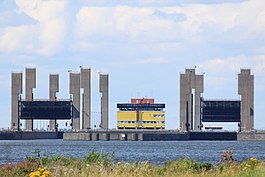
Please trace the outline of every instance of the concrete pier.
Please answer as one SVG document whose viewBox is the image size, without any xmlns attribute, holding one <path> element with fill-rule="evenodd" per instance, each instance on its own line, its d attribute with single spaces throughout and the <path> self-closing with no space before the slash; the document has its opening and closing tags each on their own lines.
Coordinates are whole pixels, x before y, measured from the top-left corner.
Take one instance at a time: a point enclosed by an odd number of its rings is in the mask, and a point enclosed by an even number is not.
<svg viewBox="0 0 265 177">
<path fill-rule="evenodd" d="M 108 103 L 109 100 L 108 95 L 109 88 L 108 87 L 109 83 L 109 79 L 108 74 L 100 74 L 99 79 L 99 91 L 101 94 L 101 125 L 100 125 L 102 129 L 108 129 L 108 121 L 109 117 L 108 116 L 109 112 Z"/>
<path fill-rule="evenodd" d="M 36 88 L 36 68 L 26 68 L 26 100 L 28 101 L 33 100 L 33 89 Z M 26 130 L 29 131 L 33 131 L 33 121 L 32 119 L 30 120 L 26 120 Z"/>
<path fill-rule="evenodd" d="M 238 75 L 238 94 L 241 95 L 241 112 L 240 129 L 242 132 L 246 131 L 253 131 L 254 129 L 254 75 L 251 75 L 251 73 L 250 69 L 241 69 L 240 73 Z"/>
<path fill-rule="evenodd" d="M 20 126 L 20 123 L 18 115 L 18 105 L 19 95 L 22 94 L 22 73 L 12 73 L 11 79 L 11 108 L 11 129 L 15 131 L 18 131 Z"/>
<path fill-rule="evenodd" d="M 83 130 L 90 129 L 91 127 L 91 69 L 89 68 L 90 69 L 81 68 L 81 88 L 85 89 L 84 90 L 84 92 L 82 95 L 83 104 L 82 105 L 82 128 Z"/>
<path fill-rule="evenodd" d="M 73 113 L 72 124 L 72 128 L 75 132 L 76 131 L 80 130 L 80 73 L 70 73 L 70 94 L 72 95 L 73 105 Z"/>
<path fill-rule="evenodd" d="M 195 73 L 195 69 L 186 69 L 184 74 L 180 74 L 180 130 L 185 131 L 196 130 L 194 131 L 201 130 L 201 119 L 200 121 L 201 115 L 200 117 L 201 111 L 200 112 L 201 104 L 200 106 L 201 97 L 202 92 L 203 94 L 204 86 L 203 88 L 204 83 L 204 79 L 203 75 L 196 75 Z"/>
<path fill-rule="evenodd" d="M 49 90 L 50 88 L 49 92 L 49 96 L 50 100 L 55 100 L 53 101 L 57 100 L 57 98 L 56 93 L 59 92 L 59 75 L 57 74 L 50 74 L 49 79 L 49 86 L 50 84 Z M 51 131 L 57 131 L 57 121 L 55 120 L 50 120 L 50 122 L 49 126 Z"/>
</svg>

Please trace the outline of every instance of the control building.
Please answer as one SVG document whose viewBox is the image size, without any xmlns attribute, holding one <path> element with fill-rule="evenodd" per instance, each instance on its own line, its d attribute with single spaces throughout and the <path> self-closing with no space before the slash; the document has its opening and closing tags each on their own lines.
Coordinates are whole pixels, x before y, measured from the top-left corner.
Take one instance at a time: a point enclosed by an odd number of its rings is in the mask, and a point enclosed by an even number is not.
<svg viewBox="0 0 265 177">
<path fill-rule="evenodd" d="M 117 104 L 118 111 L 117 112 L 117 128 L 120 129 L 165 129 L 165 114 L 164 107 L 165 109 L 165 104 L 156 104 L 154 103 L 154 99 L 148 99 L 142 98 L 144 99 L 131 99 L 131 103 L 125 103 Z"/>
</svg>

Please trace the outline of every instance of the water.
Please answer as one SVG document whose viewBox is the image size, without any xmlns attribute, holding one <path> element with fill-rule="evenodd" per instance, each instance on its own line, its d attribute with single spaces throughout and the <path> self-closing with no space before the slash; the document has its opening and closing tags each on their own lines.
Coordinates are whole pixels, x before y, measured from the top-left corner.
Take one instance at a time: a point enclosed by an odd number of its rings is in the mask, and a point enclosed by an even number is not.
<svg viewBox="0 0 265 177">
<path fill-rule="evenodd" d="M 158 141 L 154 142 L 144 141 L 74 141 L 52 140 L 20 140 L 18 141 L 0 141 L 0 164 L 11 163 L 24 160 L 28 156 L 34 155 L 35 149 L 39 148 L 42 156 L 54 156 L 58 155 L 78 157 L 84 157 L 89 151 L 94 150 L 110 154 L 114 153 L 114 161 L 122 161 L 126 162 L 141 161 L 149 161 L 155 164 L 162 164 L 166 161 L 171 160 L 175 160 L 181 157 L 191 158 L 197 161 L 216 163 L 221 159 L 220 156 L 223 150 L 233 150 L 234 152 L 233 158 L 238 161 L 252 157 L 265 160 L 265 142 L 259 142 L 215 141 Z"/>
</svg>

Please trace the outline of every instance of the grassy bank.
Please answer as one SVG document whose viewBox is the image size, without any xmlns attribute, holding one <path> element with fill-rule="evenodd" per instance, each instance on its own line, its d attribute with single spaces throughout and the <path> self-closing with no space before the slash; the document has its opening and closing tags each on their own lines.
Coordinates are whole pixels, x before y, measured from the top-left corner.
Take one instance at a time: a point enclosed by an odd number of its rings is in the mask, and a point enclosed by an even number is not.
<svg viewBox="0 0 265 177">
<path fill-rule="evenodd" d="M 0 176 L 9 177 L 17 176 L 44 177 L 58 176 L 69 177 L 85 177 L 89 176 L 93 177 L 97 176 L 104 177 L 117 177 L 122 176 L 127 177 L 135 176 L 144 177 L 153 176 L 151 177 L 166 176 L 180 176 L 195 177 L 199 176 L 212 177 L 218 176 L 223 177 L 228 177 L 233 176 L 237 177 L 252 176 L 256 176 L 265 177 L 265 163 L 254 158 L 249 159 L 248 161 L 240 162 L 235 162 L 232 156 L 232 151 L 226 151 L 221 155 L 222 159 L 217 164 L 203 163 L 196 162 L 190 159 L 179 159 L 175 161 L 167 161 L 163 166 L 151 164 L 148 162 L 141 162 L 127 163 L 119 162 L 115 163 L 112 161 L 112 157 L 104 153 L 90 152 L 85 158 L 77 158 L 57 156 L 58 157 L 39 157 L 39 152 L 36 157 L 27 158 L 24 162 L 20 162 L 12 165 L 10 164 L 0 165 Z"/>
</svg>

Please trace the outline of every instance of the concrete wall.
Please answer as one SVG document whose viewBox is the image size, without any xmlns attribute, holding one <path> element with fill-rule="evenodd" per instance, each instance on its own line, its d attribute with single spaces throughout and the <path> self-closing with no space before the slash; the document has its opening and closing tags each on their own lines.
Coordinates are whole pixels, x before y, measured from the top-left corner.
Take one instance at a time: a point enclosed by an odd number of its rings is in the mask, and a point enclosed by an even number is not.
<svg viewBox="0 0 265 177">
<path fill-rule="evenodd" d="M 73 133 L 75 132 L 71 133 L 65 132 L 63 135 L 63 139 L 66 140 L 92 140 L 91 138 L 91 134 L 89 133 Z"/>
<path fill-rule="evenodd" d="M 59 74 L 50 74 L 49 77 L 49 96 L 50 100 L 55 100 L 57 99 L 56 94 L 58 91 L 59 93 Z M 50 130 L 53 131 L 57 131 L 57 121 L 55 120 L 50 120 L 49 127 L 50 125 Z"/>
<path fill-rule="evenodd" d="M 254 77 L 251 73 L 250 69 L 241 69 L 240 73 L 238 75 L 238 94 L 241 95 L 241 115 L 240 130 L 243 131 L 250 131 L 254 130 Z"/>
<path fill-rule="evenodd" d="M 0 140 L 26 140 L 43 139 L 63 139 L 63 132 L 31 132 L 27 132 L 17 131 L 15 132 L 0 132 Z"/>
<path fill-rule="evenodd" d="M 108 105 L 108 89 L 109 91 L 108 85 L 109 79 L 108 74 L 100 74 L 99 88 L 99 92 L 102 94 L 101 97 L 101 128 L 106 129 L 108 129 L 108 108 L 109 110 Z"/>
<path fill-rule="evenodd" d="M 19 94 L 22 94 L 22 73 L 12 73 L 11 80 L 11 129 L 16 131 L 19 130 L 20 124 L 18 116 L 18 106 Z"/>
<path fill-rule="evenodd" d="M 237 137 L 238 139 L 236 140 L 241 141 L 265 141 L 265 132 L 241 132 L 239 133 L 238 133 Z"/>
<path fill-rule="evenodd" d="M 84 92 L 82 96 L 83 99 L 81 100 L 83 101 L 82 108 L 82 129 L 90 129 L 91 127 L 91 70 L 90 68 L 88 69 L 81 68 L 81 88 L 85 89 L 84 90 Z"/>
<path fill-rule="evenodd" d="M 183 132 L 183 133 L 176 131 L 149 131 L 141 130 L 133 131 L 127 130 L 129 131 L 123 130 L 125 131 L 111 130 L 94 130 L 96 131 L 82 132 L 68 132 L 64 133 L 64 140 L 78 140 L 107 141 L 113 141 L 111 140 L 118 141 L 116 140 L 123 141 L 177 141 L 200 140 L 211 140 L 215 141 L 224 140 L 233 140 L 233 141 L 237 140 L 237 132 Z"/>
<path fill-rule="evenodd" d="M 73 111 L 72 128 L 75 132 L 76 131 L 80 130 L 80 74 L 78 73 L 70 73 L 70 94 L 72 95 L 73 105 Z"/>
<path fill-rule="evenodd" d="M 33 89 L 36 88 L 36 68 L 26 68 L 26 84 L 25 82 L 26 86 L 26 100 L 31 101 L 29 100 L 33 100 Z M 26 120 L 26 130 L 29 131 L 33 131 L 33 120 Z"/>
</svg>

